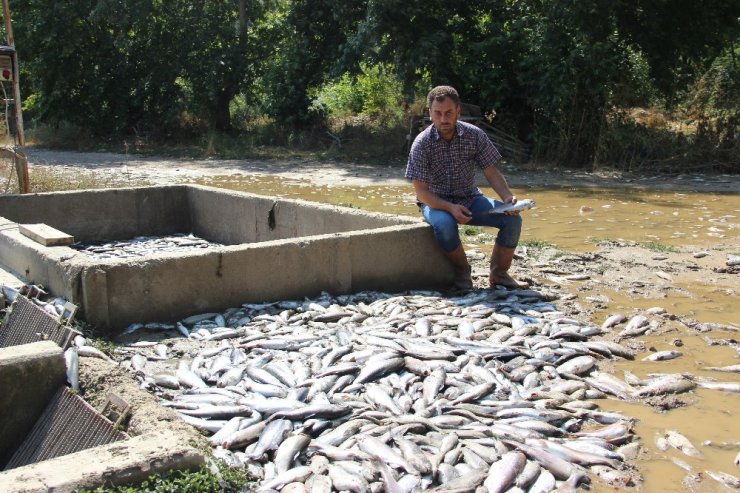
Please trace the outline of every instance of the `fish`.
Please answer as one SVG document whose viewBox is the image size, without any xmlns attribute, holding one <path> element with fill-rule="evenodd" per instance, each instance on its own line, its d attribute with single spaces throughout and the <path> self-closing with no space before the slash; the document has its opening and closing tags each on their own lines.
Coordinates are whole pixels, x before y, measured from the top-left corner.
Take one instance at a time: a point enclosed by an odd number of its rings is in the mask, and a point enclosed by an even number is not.
<svg viewBox="0 0 740 493">
<path fill-rule="evenodd" d="M 706 470 L 705 473 L 710 477 L 721 484 L 729 488 L 734 489 L 740 489 L 740 478 L 724 472 L 719 472 Z"/>
<path fill-rule="evenodd" d="M 278 446 L 273 459 L 276 469 L 278 473 L 284 472 L 292 468 L 295 461 L 301 452 L 306 449 L 311 441 L 311 437 L 307 434 L 303 433 L 298 433 L 288 437 Z"/>
<path fill-rule="evenodd" d="M 602 323 L 601 327 L 603 330 L 607 330 L 627 320 L 627 318 L 624 314 L 618 313 L 610 316 Z"/>
<path fill-rule="evenodd" d="M 286 419 L 278 419 L 267 423 L 261 432 L 258 440 L 253 450 L 248 455 L 249 459 L 256 460 L 262 457 L 266 452 L 277 449 L 285 439 L 293 428 L 291 421 Z"/>
<path fill-rule="evenodd" d="M 701 459 L 703 455 L 685 436 L 674 430 L 667 430 L 664 436 L 669 445 L 679 450 L 686 455 Z"/>
<path fill-rule="evenodd" d="M 554 488 L 556 479 L 569 489 L 583 480 L 583 464 L 609 468 L 623 464 L 616 452 L 596 445 L 638 443 L 626 415 L 601 411 L 592 399 L 611 394 L 630 399 L 656 381 L 656 377 L 633 385 L 598 370 L 603 360 L 634 359 L 634 352 L 625 346 L 599 339 L 602 328 L 561 311 L 539 293 L 476 292 L 450 298 L 434 292 L 410 292 L 394 295 L 370 291 L 333 297 L 327 293 L 300 301 L 242 305 L 205 317 L 181 321 L 192 337 L 157 349 L 130 348 L 120 354 L 133 374 L 161 397 L 162 403 L 212 439 L 210 443 L 228 463 L 248 463 L 264 486 L 282 487 L 283 475 L 305 465 L 313 471 L 305 480 L 300 469 L 295 475 L 299 483 L 287 488 L 335 488 L 339 485 L 348 491 L 369 491 L 384 487 L 436 491 L 473 491 L 487 481 L 490 488 Z M 157 358 L 142 361 L 141 350 Z M 181 343 L 191 349 L 183 355 Z"/>
<path fill-rule="evenodd" d="M 703 369 L 707 370 L 736 373 L 740 373 L 740 364 L 736 364 L 738 365 L 731 365 L 720 367 L 706 367 Z"/>
<path fill-rule="evenodd" d="M 76 348 L 70 346 L 64 353 L 67 380 L 71 388 L 76 392 L 80 392 L 79 367 L 79 356 Z"/>
<path fill-rule="evenodd" d="M 487 212 L 490 214 L 503 214 L 507 212 L 520 212 L 528 210 L 534 208 L 536 205 L 535 201 L 531 199 L 525 199 L 519 200 L 515 204 L 506 203 L 498 204 Z"/>
<path fill-rule="evenodd" d="M 503 493 L 512 484 L 523 469 L 527 461 L 526 456 L 521 452 L 515 451 L 505 453 L 498 461 L 493 463 L 488 470 L 488 474 L 482 485 L 487 488 L 489 493 Z"/>
<path fill-rule="evenodd" d="M 642 359 L 642 361 L 649 361 L 654 362 L 671 360 L 682 356 L 683 354 L 682 352 L 674 350 L 668 350 L 664 351 L 660 351 L 652 354 Z"/>
<path fill-rule="evenodd" d="M 629 320 L 625 328 L 618 335 L 619 339 L 638 336 L 644 334 L 650 327 L 648 323 L 649 322 L 648 318 L 641 314 L 633 317 Z"/>
<path fill-rule="evenodd" d="M 642 397 L 686 392 L 694 389 L 697 385 L 695 382 L 679 374 L 669 374 L 651 380 L 633 394 L 638 397 Z"/>
</svg>

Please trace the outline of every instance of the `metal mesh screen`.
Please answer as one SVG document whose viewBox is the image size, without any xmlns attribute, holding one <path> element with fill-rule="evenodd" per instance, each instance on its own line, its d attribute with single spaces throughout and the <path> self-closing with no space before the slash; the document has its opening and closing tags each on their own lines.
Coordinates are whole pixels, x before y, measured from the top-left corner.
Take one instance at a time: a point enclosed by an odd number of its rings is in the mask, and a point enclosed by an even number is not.
<svg viewBox="0 0 740 493">
<path fill-rule="evenodd" d="M 64 349 L 68 347 L 77 332 L 70 328 L 62 325 L 52 316 L 24 296 L 19 295 L 14 302 L 6 323 L 0 329 L 0 347 L 6 347 L 37 342 L 41 340 L 52 340 Z"/>
<path fill-rule="evenodd" d="M 116 430 L 110 422 L 82 399 L 64 387 L 60 387 L 24 441 L 14 454 L 6 466 L 5 470 L 35 463 L 128 438 L 126 434 Z"/>
</svg>

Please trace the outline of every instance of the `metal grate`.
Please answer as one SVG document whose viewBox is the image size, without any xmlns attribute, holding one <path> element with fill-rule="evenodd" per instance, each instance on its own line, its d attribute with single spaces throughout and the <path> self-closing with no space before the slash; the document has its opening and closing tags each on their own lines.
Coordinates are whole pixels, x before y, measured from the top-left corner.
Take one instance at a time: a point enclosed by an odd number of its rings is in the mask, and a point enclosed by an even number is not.
<svg viewBox="0 0 740 493">
<path fill-rule="evenodd" d="M 79 333 L 71 328 L 60 324 L 59 321 L 24 296 L 18 295 L 12 305 L 10 314 L 8 315 L 7 322 L 0 327 L 0 347 L 6 347 L 37 342 L 41 340 L 52 340 L 64 349 L 68 347 L 75 336 Z"/>
<path fill-rule="evenodd" d="M 5 468 L 7 470 L 65 455 L 129 438 L 126 434 L 115 429 L 112 423 L 101 415 L 81 398 L 64 387 L 60 387 L 24 441 L 11 458 Z"/>
</svg>

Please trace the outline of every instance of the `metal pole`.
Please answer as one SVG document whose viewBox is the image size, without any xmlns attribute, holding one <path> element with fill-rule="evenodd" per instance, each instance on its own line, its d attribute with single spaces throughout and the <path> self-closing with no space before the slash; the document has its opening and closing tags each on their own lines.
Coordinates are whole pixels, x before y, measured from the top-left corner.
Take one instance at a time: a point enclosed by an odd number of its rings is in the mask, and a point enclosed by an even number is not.
<svg viewBox="0 0 740 493">
<path fill-rule="evenodd" d="M 18 140 L 18 147 L 15 151 L 15 163 L 19 186 L 20 193 L 24 194 L 29 192 L 29 186 L 28 163 L 25 151 L 25 138 L 24 134 L 20 92 L 19 81 L 19 66 L 17 54 L 15 47 L 11 24 L 10 12 L 8 0 L 2 0 L 3 4 L 3 13 L 5 25 L 7 44 L 14 49 L 13 56 L 13 90 L 15 105 L 16 129 Z"/>
</svg>

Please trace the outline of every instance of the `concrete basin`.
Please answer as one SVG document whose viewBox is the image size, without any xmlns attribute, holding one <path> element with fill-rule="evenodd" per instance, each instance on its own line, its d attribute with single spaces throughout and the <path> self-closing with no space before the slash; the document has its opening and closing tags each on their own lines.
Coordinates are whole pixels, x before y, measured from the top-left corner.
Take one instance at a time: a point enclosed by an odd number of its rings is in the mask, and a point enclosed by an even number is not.
<svg viewBox="0 0 740 493">
<path fill-rule="evenodd" d="M 312 297 L 325 290 L 335 295 L 368 290 L 395 292 L 411 289 L 440 288 L 450 284 L 453 272 L 435 243 L 431 227 L 419 218 L 389 215 L 298 200 L 291 200 L 194 185 L 179 185 L 0 196 L 0 263 L 35 283 L 44 285 L 51 293 L 77 303 L 85 320 L 113 335 L 133 322 L 174 321 L 191 314 L 224 309 L 246 303 Z M 140 235 L 155 236 L 189 233 L 224 246 L 173 253 L 154 253 L 140 258 L 97 260 L 68 246 L 45 246 L 20 233 L 18 225 L 43 223 L 75 237 L 75 241 L 128 240 Z"/>
</svg>

